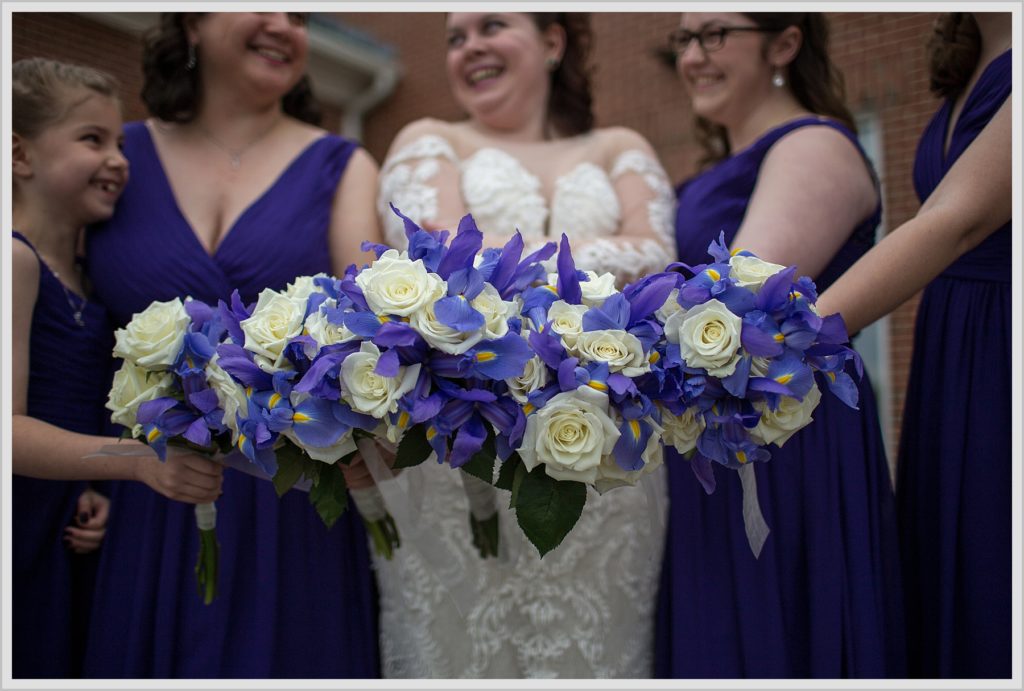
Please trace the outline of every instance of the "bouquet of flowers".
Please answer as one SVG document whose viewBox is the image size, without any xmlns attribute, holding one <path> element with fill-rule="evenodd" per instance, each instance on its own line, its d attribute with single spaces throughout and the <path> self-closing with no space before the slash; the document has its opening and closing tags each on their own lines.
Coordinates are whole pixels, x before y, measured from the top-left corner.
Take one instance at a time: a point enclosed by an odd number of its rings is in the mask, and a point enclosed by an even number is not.
<svg viewBox="0 0 1024 691">
<path fill-rule="evenodd" d="M 808 277 L 794 278 L 796 269 L 762 261 L 747 251 L 728 252 L 723 236 L 709 246 L 710 263 L 691 267 L 681 264 L 670 267 L 686 272 L 678 274 L 677 284 L 656 314 L 665 334 L 657 349 L 660 353 L 659 390 L 654 394 L 661 416 L 665 442 L 690 460 L 691 469 L 709 494 L 715 490 L 713 462 L 740 471 L 744 485 L 745 519 L 752 549 L 757 554 L 767 534 L 753 491 L 752 462 L 769 460 L 771 444 L 780 448 L 792 435 L 812 421 L 812 413 L 820 401 L 822 384 L 851 408 L 857 407 L 858 388 L 845 368 L 852 360 L 859 378 L 863 365 L 857 352 L 846 345 L 848 337 L 840 315 L 820 316 L 814 307 L 818 291 Z"/>
<path fill-rule="evenodd" d="M 114 355 L 123 359 L 123 364 L 115 375 L 106 407 L 112 411 L 112 421 L 126 427 L 126 435 L 143 440 L 165 461 L 168 442 L 185 445 L 201 452 L 212 453 L 227 448 L 225 413 L 216 390 L 208 382 L 217 380 L 216 347 L 225 331 L 213 310 L 199 301 L 175 299 L 164 302 L 154 302 L 115 334 Z M 195 510 L 200 536 L 200 550 L 195 569 L 198 589 L 207 605 L 216 597 L 217 570 L 219 547 L 215 536 L 216 507 L 211 503 L 197 505 Z"/>
</svg>

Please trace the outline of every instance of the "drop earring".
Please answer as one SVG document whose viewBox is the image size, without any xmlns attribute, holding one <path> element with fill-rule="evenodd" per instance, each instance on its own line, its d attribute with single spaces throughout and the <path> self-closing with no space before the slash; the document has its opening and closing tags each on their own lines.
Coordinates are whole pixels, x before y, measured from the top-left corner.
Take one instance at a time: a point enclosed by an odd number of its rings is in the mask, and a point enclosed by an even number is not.
<svg viewBox="0 0 1024 691">
<path fill-rule="evenodd" d="M 188 49 L 186 66 L 186 70 L 193 71 L 197 64 L 196 43 L 188 42 Z"/>
<path fill-rule="evenodd" d="M 785 86 L 786 81 L 782 73 L 781 69 L 775 68 L 772 78 L 772 82 L 773 86 L 777 88 L 781 88 Z"/>
</svg>

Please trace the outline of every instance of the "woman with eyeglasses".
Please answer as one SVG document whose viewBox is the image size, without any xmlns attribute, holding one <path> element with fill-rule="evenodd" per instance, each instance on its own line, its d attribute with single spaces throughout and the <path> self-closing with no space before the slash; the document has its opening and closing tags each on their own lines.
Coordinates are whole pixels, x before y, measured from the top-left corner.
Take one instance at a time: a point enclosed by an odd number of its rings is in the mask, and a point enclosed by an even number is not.
<svg viewBox="0 0 1024 691">
<path fill-rule="evenodd" d="M 378 240 L 374 200 L 377 165 L 356 142 L 323 131 L 306 73 L 309 41 L 304 13 L 165 13 L 145 44 L 143 98 L 153 118 L 126 125 L 124 151 L 135 172 L 111 220 L 90 229 L 87 246 L 91 279 L 119 327 L 154 301 L 192 296 L 214 306 L 237 289 L 244 304 L 252 304 L 265 287 L 283 291 L 297 276 L 341 272 L 349 263 L 361 261 L 360 240 Z M 101 564 L 86 661 L 86 676 L 104 678 L 364 678 L 378 676 L 374 589 L 365 533 L 358 515 L 350 510 L 327 530 L 303 493 L 294 491 L 278 498 L 271 483 L 228 468 L 224 473 L 216 526 L 220 547 L 219 596 L 207 606 L 196 590 L 193 570 L 199 548 L 194 512 L 136 483 L 119 486 Z"/>
<path fill-rule="evenodd" d="M 859 410 L 850 409 L 818 382 L 821 398 L 811 424 L 771 450 L 771 460 L 754 466 L 755 488 L 748 488 L 747 509 L 754 493 L 770 531 L 757 558 L 744 528 L 744 490 L 738 473 L 722 468 L 715 471 L 716 490 L 708 496 L 682 458 L 668 458 L 670 493 L 669 529 L 663 570 L 656 661 L 656 676 L 711 678 L 766 677 L 888 677 L 904 675 L 904 651 L 898 553 L 893 491 L 872 389 L 866 375 L 859 385 Z M 707 167 L 679 188 L 676 228 L 679 260 L 689 264 L 704 263 L 709 243 L 724 230 L 728 243 L 776 264 L 797 266 L 797 275 L 810 275 L 822 290 L 870 247 L 880 215 L 880 194 L 874 174 L 857 140 L 850 114 L 843 102 L 841 80 L 828 55 L 827 26 L 821 14 L 686 13 L 670 38 L 680 79 L 690 96 Z"/>
</svg>

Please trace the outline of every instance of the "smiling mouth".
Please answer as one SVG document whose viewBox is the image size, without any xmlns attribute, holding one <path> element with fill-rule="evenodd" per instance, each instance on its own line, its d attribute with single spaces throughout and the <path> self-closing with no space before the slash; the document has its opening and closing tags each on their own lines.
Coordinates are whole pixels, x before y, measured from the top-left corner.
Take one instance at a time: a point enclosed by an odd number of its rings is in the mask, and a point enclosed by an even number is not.
<svg viewBox="0 0 1024 691">
<path fill-rule="evenodd" d="M 466 80 L 469 85 L 473 86 L 485 80 L 497 78 L 503 72 L 502 68 L 496 67 L 486 67 L 471 71 Z"/>
<path fill-rule="evenodd" d="M 289 62 L 288 56 L 282 51 L 271 48 L 263 47 L 256 47 L 254 49 L 257 54 L 274 62 L 285 63 Z"/>
<path fill-rule="evenodd" d="M 112 181 L 96 181 L 95 185 L 105 192 L 113 194 L 119 193 L 121 191 L 123 184 Z"/>
</svg>

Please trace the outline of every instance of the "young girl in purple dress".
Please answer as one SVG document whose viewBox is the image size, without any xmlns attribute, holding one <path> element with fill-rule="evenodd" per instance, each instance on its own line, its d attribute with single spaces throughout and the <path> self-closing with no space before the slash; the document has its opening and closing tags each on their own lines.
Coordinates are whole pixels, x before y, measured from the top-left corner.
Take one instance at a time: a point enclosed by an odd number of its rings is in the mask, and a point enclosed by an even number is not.
<svg viewBox="0 0 1024 691">
<path fill-rule="evenodd" d="M 122 124 L 115 82 L 109 75 L 92 69 L 35 58 L 17 62 L 12 69 L 12 154 L 14 239 L 12 246 L 12 455 L 14 476 L 12 486 L 12 627 L 13 677 L 60 677 L 80 675 L 94 564 L 80 556 L 98 549 L 105 532 L 109 501 L 85 484 L 85 480 L 136 479 L 169 496 L 192 502 L 212 501 L 220 491 L 220 470 L 214 463 L 190 454 L 173 455 L 163 464 L 153 454 L 135 457 L 112 456 L 84 458 L 118 440 L 104 436 L 113 337 L 105 308 L 87 296 L 75 253 L 83 226 L 109 217 L 128 178 L 128 164 L 120 150 Z"/>
</svg>

